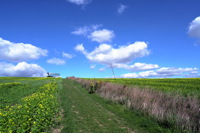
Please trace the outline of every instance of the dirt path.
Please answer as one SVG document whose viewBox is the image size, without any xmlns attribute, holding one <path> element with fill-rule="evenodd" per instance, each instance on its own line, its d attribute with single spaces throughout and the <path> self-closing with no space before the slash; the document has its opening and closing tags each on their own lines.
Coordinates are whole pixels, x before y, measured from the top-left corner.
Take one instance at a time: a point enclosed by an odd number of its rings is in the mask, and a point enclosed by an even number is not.
<svg viewBox="0 0 200 133">
<path fill-rule="evenodd" d="M 68 119 L 65 124 L 69 127 L 65 129 L 65 131 L 78 133 L 133 133 L 134 131 L 129 127 L 127 122 L 121 118 L 117 116 L 114 112 L 107 109 L 102 105 L 102 102 L 100 102 L 93 97 L 95 96 L 88 93 L 88 92 L 72 81 L 65 79 L 67 80 L 63 80 L 63 93 L 66 97 L 67 104 L 65 110 L 66 114 L 65 115 L 66 119 Z"/>
</svg>

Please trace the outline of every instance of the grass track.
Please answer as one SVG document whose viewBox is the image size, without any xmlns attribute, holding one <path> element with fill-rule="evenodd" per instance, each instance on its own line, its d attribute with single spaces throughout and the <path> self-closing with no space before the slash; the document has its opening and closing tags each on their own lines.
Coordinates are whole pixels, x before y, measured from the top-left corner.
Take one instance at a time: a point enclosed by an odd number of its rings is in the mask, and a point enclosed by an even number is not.
<svg viewBox="0 0 200 133">
<path fill-rule="evenodd" d="M 79 85 L 72 81 L 64 78 L 63 83 L 63 88 L 61 91 L 61 100 L 65 118 L 63 121 L 64 129 L 61 131 L 64 133 L 91 133 L 117 133 L 150 132 L 155 133 L 160 132 L 164 133 L 166 132 L 170 133 L 172 130 L 161 127 L 153 120 L 150 120 L 150 118 L 142 116 L 141 114 L 134 113 L 125 108 L 124 106 L 107 101 L 96 95 L 92 95 L 88 93 L 85 89 L 81 88 Z"/>
<path fill-rule="evenodd" d="M 68 80 L 64 80 L 64 89 L 66 97 L 68 98 L 67 103 L 70 110 L 68 110 L 67 115 L 66 117 L 70 116 L 68 115 L 70 114 L 72 118 L 67 118 L 71 121 L 71 124 L 65 129 L 69 132 L 73 132 L 96 133 L 113 133 L 111 132 L 120 133 L 124 133 L 133 132 L 132 129 L 127 126 L 128 125 L 124 120 L 105 108 L 97 101 L 90 96 L 89 95 L 85 90 L 79 88 L 81 87 L 74 84 L 74 83 Z M 66 123 L 67 125 L 69 121 Z"/>
</svg>

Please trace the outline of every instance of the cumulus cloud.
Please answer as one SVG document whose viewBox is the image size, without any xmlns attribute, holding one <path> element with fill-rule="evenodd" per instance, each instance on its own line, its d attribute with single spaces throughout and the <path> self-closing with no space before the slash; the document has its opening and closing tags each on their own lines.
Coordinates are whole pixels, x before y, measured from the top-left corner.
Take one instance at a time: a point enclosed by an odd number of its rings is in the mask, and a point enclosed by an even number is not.
<svg viewBox="0 0 200 133">
<path fill-rule="evenodd" d="M 44 49 L 42 49 L 31 44 L 18 43 L 14 43 L 4 39 L 0 38 L 0 60 L 10 61 L 15 62 L 25 61 L 35 59 L 37 59 L 42 56 L 47 56 L 48 51 Z"/>
<path fill-rule="evenodd" d="M 138 62 L 132 65 L 122 64 L 113 64 L 111 65 L 115 68 L 122 68 L 132 71 L 139 71 L 150 70 L 155 69 L 160 67 L 156 64 L 152 64 L 140 63 Z"/>
<path fill-rule="evenodd" d="M 136 73 L 129 73 L 121 75 L 120 77 L 127 78 L 151 78 L 149 77 L 158 78 L 163 78 L 175 76 L 180 76 L 186 73 L 189 74 L 194 73 L 198 73 L 198 69 L 196 68 L 173 68 L 163 67 L 157 70 L 154 70 L 142 72 Z"/>
<path fill-rule="evenodd" d="M 91 41 L 95 41 L 100 43 L 105 42 L 111 42 L 112 40 L 115 36 L 114 31 L 106 29 L 98 29 L 103 25 L 92 25 L 90 26 L 86 26 L 77 28 L 73 31 L 71 33 L 75 35 L 81 35 L 87 37 L 89 39 L 91 39 Z"/>
<path fill-rule="evenodd" d="M 70 59 L 74 57 L 74 55 L 63 52 L 63 54 L 62 52 L 63 57 L 68 58 Z"/>
<path fill-rule="evenodd" d="M 67 0 L 67 1 L 77 5 L 85 5 L 89 4 L 92 0 Z"/>
<path fill-rule="evenodd" d="M 122 14 L 128 6 L 126 5 L 120 4 L 117 10 L 119 14 Z"/>
<path fill-rule="evenodd" d="M 86 55 L 87 53 L 87 52 L 84 47 L 83 44 L 79 44 L 75 47 L 75 51 L 76 50 Z"/>
<path fill-rule="evenodd" d="M 64 60 L 57 58 L 53 58 L 46 61 L 48 62 L 46 63 L 58 65 L 62 65 L 66 63 L 65 60 Z"/>
<path fill-rule="evenodd" d="M 111 42 L 114 37 L 115 36 L 113 31 L 107 29 L 103 29 L 101 30 L 97 30 L 91 33 L 92 34 L 88 37 L 91 38 L 92 41 L 95 41 L 100 43 L 105 42 Z"/>
<path fill-rule="evenodd" d="M 188 31 L 188 34 L 192 37 L 200 39 L 200 16 L 198 17 L 197 17 L 190 23 Z"/>
<path fill-rule="evenodd" d="M 0 76 L 11 77 L 42 77 L 46 76 L 46 71 L 40 66 L 36 64 L 29 64 L 25 62 L 21 62 L 16 65 L 14 65 L 10 63 L 0 62 Z"/>
<path fill-rule="evenodd" d="M 100 47 L 95 48 L 95 50 L 89 53 L 86 51 L 83 45 L 84 44 L 80 44 L 75 47 L 75 49 L 79 51 L 85 55 L 87 59 L 93 62 L 100 63 L 98 64 L 110 65 L 111 63 L 114 64 L 119 64 L 130 63 L 133 59 L 146 56 L 149 55 L 150 52 L 147 49 L 147 44 L 144 42 L 136 42 L 134 43 L 126 46 L 122 46 L 118 48 L 114 48 L 110 45 L 106 44 L 102 44 L 98 46 Z"/>
</svg>

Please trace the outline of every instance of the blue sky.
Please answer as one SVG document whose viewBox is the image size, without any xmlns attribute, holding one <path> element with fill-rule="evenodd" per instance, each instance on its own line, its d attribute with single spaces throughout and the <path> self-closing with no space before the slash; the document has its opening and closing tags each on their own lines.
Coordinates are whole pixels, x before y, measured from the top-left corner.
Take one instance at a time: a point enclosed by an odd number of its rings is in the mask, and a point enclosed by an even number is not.
<svg viewBox="0 0 200 133">
<path fill-rule="evenodd" d="M 117 77 L 126 78 L 165 78 L 188 77 L 200 77 L 200 13 L 200 0 L 0 0 L 0 72 L 0 76 L 25 76 L 30 77 L 45 76 L 47 72 L 60 73 L 62 77 L 72 76 L 81 77 L 98 78 L 112 77 L 111 64 Z"/>
</svg>

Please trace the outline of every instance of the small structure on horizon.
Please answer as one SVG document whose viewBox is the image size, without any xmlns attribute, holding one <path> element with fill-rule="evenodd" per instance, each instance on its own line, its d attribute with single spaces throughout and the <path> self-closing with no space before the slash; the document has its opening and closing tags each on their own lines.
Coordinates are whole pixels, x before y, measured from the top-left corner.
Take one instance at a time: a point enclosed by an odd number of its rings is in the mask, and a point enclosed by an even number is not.
<svg viewBox="0 0 200 133">
<path fill-rule="evenodd" d="M 60 77 L 60 74 L 58 73 L 53 73 L 47 72 L 47 77 Z"/>
</svg>

